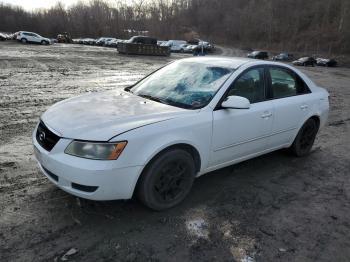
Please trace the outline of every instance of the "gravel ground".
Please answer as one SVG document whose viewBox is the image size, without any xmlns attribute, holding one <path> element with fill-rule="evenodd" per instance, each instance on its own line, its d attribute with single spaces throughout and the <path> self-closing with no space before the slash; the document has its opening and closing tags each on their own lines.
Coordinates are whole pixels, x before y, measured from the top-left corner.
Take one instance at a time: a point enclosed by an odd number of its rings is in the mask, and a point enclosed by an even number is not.
<svg viewBox="0 0 350 262">
<path fill-rule="evenodd" d="M 350 261 L 350 152 L 350 68 L 304 68 L 304 72 L 320 85 L 325 87 L 331 93 L 331 111 L 328 125 L 320 132 L 311 154 L 304 158 L 294 158 L 284 151 L 280 151 L 213 172 L 196 180 L 191 195 L 179 206 L 163 213 L 150 211 L 134 200 L 122 201 L 94 202 L 76 198 L 56 188 L 40 173 L 33 156 L 31 133 L 41 113 L 55 102 L 83 93 L 122 88 L 169 61 L 186 56 L 178 54 L 166 57 L 119 56 L 114 49 L 60 44 L 49 46 L 23 45 L 8 42 L 0 44 L 0 261 L 230 261 L 250 262 L 263 261 Z M 220 53 L 226 55 L 242 55 L 241 51 L 222 47 Z"/>
</svg>

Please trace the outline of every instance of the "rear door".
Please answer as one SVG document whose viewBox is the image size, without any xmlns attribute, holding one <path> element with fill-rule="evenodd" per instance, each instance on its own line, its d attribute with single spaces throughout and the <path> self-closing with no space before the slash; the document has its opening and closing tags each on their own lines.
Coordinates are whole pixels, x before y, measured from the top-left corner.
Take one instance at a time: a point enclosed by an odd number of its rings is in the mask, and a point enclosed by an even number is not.
<svg viewBox="0 0 350 262">
<path fill-rule="evenodd" d="M 270 91 L 274 107 L 274 118 L 271 137 L 269 143 L 269 147 L 273 148 L 289 144 L 302 124 L 302 122 L 308 114 L 310 107 L 310 90 L 301 78 L 294 72 L 288 68 L 276 66 L 269 66 L 267 69 L 267 77 Z"/>
</svg>

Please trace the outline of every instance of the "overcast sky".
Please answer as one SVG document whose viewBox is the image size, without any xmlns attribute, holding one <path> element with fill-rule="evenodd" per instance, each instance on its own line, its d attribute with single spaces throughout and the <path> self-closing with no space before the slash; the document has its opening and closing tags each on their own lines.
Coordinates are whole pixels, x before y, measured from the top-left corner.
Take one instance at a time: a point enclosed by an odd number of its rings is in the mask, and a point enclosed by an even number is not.
<svg viewBox="0 0 350 262">
<path fill-rule="evenodd" d="M 13 4 L 14 5 L 20 6 L 29 11 L 39 8 L 48 8 L 54 6 L 58 0 L 0 0 L 0 2 Z M 78 2 L 79 0 L 60 0 L 66 7 L 68 7 L 73 4 Z M 117 1 L 113 0 L 106 0 L 109 2 L 114 3 Z M 130 2 L 133 0 L 125 0 L 125 2 Z M 80 0 L 81 1 L 88 1 L 86 0 Z"/>
</svg>

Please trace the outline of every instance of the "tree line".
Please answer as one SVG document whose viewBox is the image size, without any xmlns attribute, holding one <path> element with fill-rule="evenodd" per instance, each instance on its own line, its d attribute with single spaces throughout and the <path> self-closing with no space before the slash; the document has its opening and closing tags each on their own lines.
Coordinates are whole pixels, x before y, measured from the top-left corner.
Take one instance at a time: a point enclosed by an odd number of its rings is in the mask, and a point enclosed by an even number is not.
<svg viewBox="0 0 350 262">
<path fill-rule="evenodd" d="M 4 4 L 0 4 L 0 31 L 11 32 L 22 30 L 34 31 L 46 36 L 55 37 L 58 33 L 67 32 L 74 37 L 93 37 L 108 36 L 122 38 L 126 38 L 138 31 L 148 31 L 148 35 L 163 39 L 187 39 L 197 37 L 211 41 L 215 43 L 238 46 L 244 48 L 258 48 L 319 53 L 324 52 L 331 54 L 350 54 L 350 0 L 202 0 L 134 0 L 130 3 L 122 0 L 116 0 L 114 4 L 100 0 L 93 0 L 89 2 L 79 2 L 67 8 L 60 2 L 50 9 L 28 12 L 19 7 Z"/>
</svg>

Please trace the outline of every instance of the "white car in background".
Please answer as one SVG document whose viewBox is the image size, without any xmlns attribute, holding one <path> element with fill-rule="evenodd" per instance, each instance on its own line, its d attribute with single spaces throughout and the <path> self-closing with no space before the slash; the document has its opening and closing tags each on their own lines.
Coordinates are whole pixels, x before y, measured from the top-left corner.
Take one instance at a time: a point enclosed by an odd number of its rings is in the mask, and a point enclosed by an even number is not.
<svg viewBox="0 0 350 262">
<path fill-rule="evenodd" d="M 193 52 L 193 48 L 197 46 L 195 45 L 185 44 L 181 44 L 183 45 L 180 45 L 180 53 L 191 53 Z"/>
<path fill-rule="evenodd" d="M 130 199 L 134 194 L 147 206 L 157 211 L 172 207 L 181 202 L 189 192 L 195 178 L 209 172 L 283 148 L 288 148 L 297 156 L 307 155 L 311 150 L 318 130 L 326 123 L 329 109 L 328 92 L 314 83 L 305 75 L 293 67 L 282 63 L 254 60 L 243 58 L 201 57 L 178 60 L 156 71 L 132 86 L 125 89 L 84 95 L 62 101 L 54 105 L 43 114 L 33 133 L 33 141 L 35 152 L 40 168 L 50 181 L 65 191 L 79 197 L 96 200 Z"/>
<path fill-rule="evenodd" d="M 183 40 L 170 40 L 168 41 L 163 45 L 168 46 L 170 47 L 170 51 L 173 52 L 182 52 L 180 51 L 184 49 L 181 48 L 182 45 L 187 44 L 187 42 Z"/>
<path fill-rule="evenodd" d="M 43 37 L 36 33 L 24 31 L 19 31 L 17 34 L 17 40 L 23 43 L 38 43 L 44 45 L 46 45 L 51 44 L 51 40 L 48 38 Z"/>
</svg>

